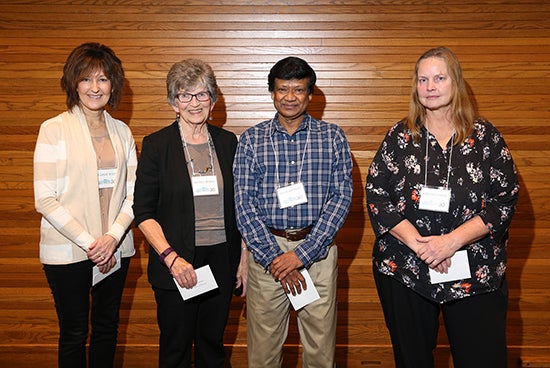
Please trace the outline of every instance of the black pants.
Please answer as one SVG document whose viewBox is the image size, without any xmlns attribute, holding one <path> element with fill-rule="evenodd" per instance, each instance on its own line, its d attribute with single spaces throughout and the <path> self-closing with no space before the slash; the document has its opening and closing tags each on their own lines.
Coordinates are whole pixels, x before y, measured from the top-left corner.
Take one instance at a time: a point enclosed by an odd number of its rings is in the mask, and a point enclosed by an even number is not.
<svg viewBox="0 0 550 368">
<path fill-rule="evenodd" d="M 225 355 L 223 340 L 224 332 L 228 317 L 235 275 L 231 275 L 231 269 L 229 260 L 228 245 L 224 243 L 218 245 L 195 248 L 195 259 L 193 265 L 195 269 L 207 264 L 209 264 L 218 285 L 217 289 L 184 301 L 178 289 L 170 290 L 153 287 L 157 304 L 157 319 L 160 331 L 159 368 L 191 368 L 193 344 L 194 344 L 194 367 L 199 368 L 224 367 Z"/>
<path fill-rule="evenodd" d="M 54 299 L 60 330 L 58 353 L 58 367 L 63 368 L 86 368 L 86 344 L 88 333 L 89 315 L 91 319 L 91 332 L 88 363 L 90 368 L 108 368 L 113 366 L 116 347 L 119 318 L 119 312 L 123 290 L 131 258 L 122 258 L 121 268 L 92 288 L 92 268 L 94 264 L 89 260 L 67 265 L 47 265 L 43 266 Z M 90 294 L 91 296 L 91 312 L 90 309 Z"/>
<path fill-rule="evenodd" d="M 419 295 L 398 281 L 373 269 L 374 276 L 393 347 L 396 368 L 427 368 L 434 367 L 433 351 L 436 347 L 439 324 L 439 312 L 443 312 L 443 319 L 450 344 L 454 368 L 505 368 L 507 364 L 506 331 L 506 317 L 508 301 L 506 280 L 498 291 L 469 297 L 440 305 Z"/>
</svg>

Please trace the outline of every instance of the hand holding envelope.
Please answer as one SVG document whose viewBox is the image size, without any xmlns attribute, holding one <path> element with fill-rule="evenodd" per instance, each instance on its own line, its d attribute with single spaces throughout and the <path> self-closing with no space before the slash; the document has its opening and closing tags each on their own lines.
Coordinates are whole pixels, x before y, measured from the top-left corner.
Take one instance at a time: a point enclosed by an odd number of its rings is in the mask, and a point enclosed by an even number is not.
<svg viewBox="0 0 550 368">
<path fill-rule="evenodd" d="M 299 272 L 303 275 L 306 283 L 306 288 L 302 289 L 301 293 L 293 295 L 292 293 L 286 293 L 294 309 L 298 310 L 320 298 L 317 290 L 307 270 L 308 269 L 303 269 Z"/>
<path fill-rule="evenodd" d="M 187 300 L 196 296 L 207 292 L 214 289 L 218 288 L 218 286 L 209 265 L 206 265 L 195 270 L 197 278 L 197 284 L 189 289 L 181 287 L 174 278 L 174 281 L 183 299 Z"/>
</svg>

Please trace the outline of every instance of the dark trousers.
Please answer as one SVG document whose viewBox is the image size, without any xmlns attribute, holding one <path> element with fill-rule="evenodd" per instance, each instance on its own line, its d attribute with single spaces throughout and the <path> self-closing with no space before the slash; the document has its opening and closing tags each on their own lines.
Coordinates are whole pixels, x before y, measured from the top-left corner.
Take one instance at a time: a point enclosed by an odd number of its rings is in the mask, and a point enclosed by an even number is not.
<svg viewBox="0 0 550 368">
<path fill-rule="evenodd" d="M 223 367 L 225 359 L 223 336 L 228 317 L 235 277 L 232 273 L 229 261 L 228 245 L 224 244 L 195 248 L 195 258 L 193 265 L 195 269 L 207 264 L 209 264 L 218 285 L 217 289 L 184 301 L 178 290 L 170 290 L 153 287 L 157 304 L 157 318 L 160 331 L 159 368 L 188 368 L 192 367 L 193 343 L 194 345 L 194 367 L 201 368 Z"/>
<path fill-rule="evenodd" d="M 443 319 L 450 344 L 454 368 L 505 368 L 507 364 L 506 331 L 506 317 L 508 301 L 506 280 L 499 290 L 484 294 L 468 297 L 440 305 L 419 295 L 398 281 L 374 269 L 373 273 L 393 347 L 396 368 L 427 368 L 434 367 L 433 351 L 437 344 L 440 310 L 443 315 Z"/>
<path fill-rule="evenodd" d="M 113 366 L 117 337 L 119 318 L 119 312 L 123 290 L 130 263 L 130 258 L 122 258 L 121 269 L 117 271 L 96 285 L 92 288 L 92 268 L 94 264 L 89 260 L 67 265 L 43 265 L 44 270 L 53 296 L 59 324 L 60 333 L 58 351 L 58 367 L 63 368 L 81 368 L 86 367 L 86 344 L 88 333 L 89 315 L 91 319 L 91 332 L 88 363 L 90 368 L 108 368 Z"/>
</svg>

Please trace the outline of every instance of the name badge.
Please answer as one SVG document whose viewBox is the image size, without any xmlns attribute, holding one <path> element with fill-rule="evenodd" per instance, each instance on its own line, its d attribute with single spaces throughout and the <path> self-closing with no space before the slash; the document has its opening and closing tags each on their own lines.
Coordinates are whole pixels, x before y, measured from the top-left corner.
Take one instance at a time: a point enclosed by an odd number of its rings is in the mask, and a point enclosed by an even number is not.
<svg viewBox="0 0 550 368">
<path fill-rule="evenodd" d="M 219 193 L 217 178 L 214 174 L 209 176 L 194 176 L 191 178 L 193 191 L 194 196 L 218 195 Z"/>
<path fill-rule="evenodd" d="M 110 169 L 99 169 L 98 172 L 98 181 L 99 189 L 110 188 L 114 187 L 115 178 L 116 176 L 117 170 L 116 168 L 112 168 Z"/>
<path fill-rule="evenodd" d="M 304 183 L 298 183 L 285 186 L 277 189 L 277 194 L 279 205 L 281 209 L 305 203 L 307 203 L 307 198 L 303 184 Z"/>
<path fill-rule="evenodd" d="M 424 186 L 420 191 L 419 209 L 440 212 L 449 213 L 451 194 L 451 190 L 446 188 L 438 187 L 432 187 Z"/>
</svg>

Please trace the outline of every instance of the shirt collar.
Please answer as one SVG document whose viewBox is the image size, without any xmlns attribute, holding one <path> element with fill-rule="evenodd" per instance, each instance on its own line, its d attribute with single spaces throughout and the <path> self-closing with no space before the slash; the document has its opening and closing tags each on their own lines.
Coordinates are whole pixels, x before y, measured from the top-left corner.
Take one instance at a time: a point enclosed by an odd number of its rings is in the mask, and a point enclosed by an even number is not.
<svg viewBox="0 0 550 368">
<path fill-rule="evenodd" d="M 312 130 L 319 130 L 319 122 L 306 113 L 300 125 L 294 134 L 295 134 L 303 130 L 307 130 L 308 128 Z M 289 134 L 280 122 L 278 112 L 272 120 L 271 129 L 271 135 L 278 131 L 282 133 Z"/>
</svg>

